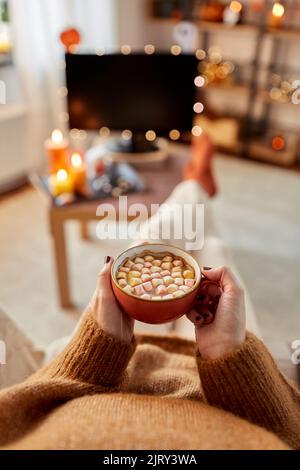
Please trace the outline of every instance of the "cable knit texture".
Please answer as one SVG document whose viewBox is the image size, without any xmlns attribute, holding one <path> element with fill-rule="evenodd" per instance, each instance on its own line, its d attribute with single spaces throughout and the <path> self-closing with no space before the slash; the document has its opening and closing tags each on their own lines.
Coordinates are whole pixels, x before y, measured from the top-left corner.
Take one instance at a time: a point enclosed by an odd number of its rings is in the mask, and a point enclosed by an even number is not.
<svg viewBox="0 0 300 470">
<path fill-rule="evenodd" d="M 0 392 L 0 447 L 6 449 L 275 449 L 300 448 L 300 396 L 298 391 L 282 376 L 265 347 L 255 336 L 248 334 L 245 342 L 239 350 L 218 360 L 208 361 L 201 358 L 192 342 L 175 337 L 141 336 L 127 344 L 108 335 L 99 328 L 90 315 L 85 315 L 75 336 L 65 350 L 50 364 L 21 384 Z"/>
</svg>

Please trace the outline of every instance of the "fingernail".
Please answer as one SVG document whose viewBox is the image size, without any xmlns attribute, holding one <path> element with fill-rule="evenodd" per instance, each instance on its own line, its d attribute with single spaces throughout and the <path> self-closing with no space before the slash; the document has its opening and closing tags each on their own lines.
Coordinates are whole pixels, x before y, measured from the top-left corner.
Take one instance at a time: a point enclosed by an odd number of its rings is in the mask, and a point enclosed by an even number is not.
<svg viewBox="0 0 300 470">
<path fill-rule="evenodd" d="M 111 258 L 110 256 L 106 256 L 104 260 L 104 264 L 106 264 L 110 262 Z"/>
<path fill-rule="evenodd" d="M 213 268 L 209 267 L 203 267 L 203 270 L 207 270 L 205 271 L 210 270 Z"/>
</svg>

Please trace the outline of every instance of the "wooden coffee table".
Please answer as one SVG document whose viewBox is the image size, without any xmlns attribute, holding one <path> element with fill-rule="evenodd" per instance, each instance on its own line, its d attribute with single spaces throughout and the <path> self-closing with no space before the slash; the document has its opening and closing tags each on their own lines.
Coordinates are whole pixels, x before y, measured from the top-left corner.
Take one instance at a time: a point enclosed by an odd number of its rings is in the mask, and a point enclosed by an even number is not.
<svg viewBox="0 0 300 470">
<path fill-rule="evenodd" d="M 68 263 L 66 246 L 68 242 L 65 235 L 65 223 L 71 220 L 75 220 L 79 222 L 81 227 L 81 235 L 83 239 L 88 239 L 88 225 L 89 221 L 102 220 L 96 213 L 97 207 L 102 204 L 112 204 L 116 211 L 117 217 L 119 203 L 118 198 L 111 198 L 101 199 L 97 201 L 89 201 L 71 204 L 67 206 L 59 207 L 53 204 L 53 201 L 49 197 L 49 210 L 50 228 L 53 239 L 54 254 L 59 300 L 61 307 L 66 308 L 73 308 L 70 289 Z M 182 179 L 182 169 L 187 160 L 187 147 L 179 145 L 172 147 L 172 154 L 165 163 L 158 168 L 138 170 L 141 177 L 144 181 L 147 188 L 145 192 L 128 194 L 128 205 L 135 203 L 143 203 L 147 208 L 150 214 L 151 204 L 160 204 L 164 202 L 170 194 L 173 189 Z M 33 183 L 36 187 L 37 178 L 33 178 Z M 45 191 L 39 184 L 39 190 Z"/>
</svg>

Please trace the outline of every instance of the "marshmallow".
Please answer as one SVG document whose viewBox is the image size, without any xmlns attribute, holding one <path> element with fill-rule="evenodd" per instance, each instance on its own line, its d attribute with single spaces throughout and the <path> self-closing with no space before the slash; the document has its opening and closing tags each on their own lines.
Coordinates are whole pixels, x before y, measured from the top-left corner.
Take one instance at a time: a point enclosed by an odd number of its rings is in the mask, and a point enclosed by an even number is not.
<svg viewBox="0 0 300 470">
<path fill-rule="evenodd" d="M 174 283 L 179 286 L 183 285 L 184 282 L 182 278 L 177 277 L 177 279 L 176 277 Z"/>
<path fill-rule="evenodd" d="M 144 257 L 144 260 L 147 262 L 152 262 L 154 259 L 154 257 L 150 255 L 148 255 Z"/>
<path fill-rule="evenodd" d="M 142 280 L 139 278 L 133 277 L 129 279 L 128 282 L 130 286 L 134 287 L 142 283 Z"/>
<path fill-rule="evenodd" d="M 160 272 L 162 273 L 160 273 L 162 277 L 166 276 L 170 276 L 171 272 L 170 274 L 170 271 L 166 270 L 162 271 Z"/>
<path fill-rule="evenodd" d="M 139 263 L 144 264 L 144 259 L 140 257 L 136 257 L 134 261 L 134 263 Z"/>
<path fill-rule="evenodd" d="M 118 282 L 119 286 L 123 288 L 128 285 L 127 284 L 127 283 L 125 279 L 119 279 Z"/>
<path fill-rule="evenodd" d="M 135 286 L 134 290 L 135 288 L 135 291 L 136 295 L 140 296 L 146 293 L 143 287 L 143 285 L 139 285 Z"/>
<path fill-rule="evenodd" d="M 195 280 L 194 279 L 190 279 L 188 278 L 186 279 L 185 280 L 185 286 L 187 286 L 191 288 L 195 284 Z"/>
<path fill-rule="evenodd" d="M 154 273 L 161 272 L 162 268 L 158 266 L 152 266 L 150 269 L 151 272 Z"/>
<path fill-rule="evenodd" d="M 130 268 L 126 267 L 122 267 L 118 270 L 121 272 L 123 272 L 128 273 L 130 270 Z"/>
<path fill-rule="evenodd" d="M 177 277 L 181 276 L 181 272 L 173 272 L 171 275 L 172 278 L 179 278 Z"/>
<path fill-rule="evenodd" d="M 194 274 L 193 272 L 189 270 L 185 270 L 183 273 L 183 277 L 186 279 L 192 279 L 194 278 Z"/>
<path fill-rule="evenodd" d="M 152 291 L 152 282 L 150 281 L 148 281 L 142 284 L 142 285 L 145 291 L 150 292 Z"/>
<path fill-rule="evenodd" d="M 182 297 L 184 294 L 185 293 L 181 290 L 176 290 L 178 291 L 173 292 L 173 297 L 177 298 L 178 297 Z"/>
<path fill-rule="evenodd" d="M 163 280 L 160 278 L 156 278 L 152 279 L 152 284 L 154 288 L 158 286 L 163 284 Z"/>
<path fill-rule="evenodd" d="M 174 284 L 170 284 L 167 288 L 167 292 L 170 294 L 171 294 L 178 290 L 178 286 Z"/>
<path fill-rule="evenodd" d="M 164 284 L 168 286 L 169 285 L 174 283 L 172 282 L 174 282 L 172 277 L 170 276 L 166 276 L 163 278 Z"/>
<path fill-rule="evenodd" d="M 158 259 L 154 259 L 152 262 L 152 266 L 161 266 L 162 261 Z"/>
<path fill-rule="evenodd" d="M 151 277 L 152 279 L 157 278 L 161 278 L 161 274 L 159 273 L 151 273 Z"/>
<path fill-rule="evenodd" d="M 151 273 L 150 269 L 145 267 L 145 268 L 142 269 L 142 273 L 145 274 L 150 274 Z"/>
<path fill-rule="evenodd" d="M 170 262 L 165 262 L 161 264 L 161 266 L 163 270 L 167 270 L 171 271 L 172 267 L 172 263 Z"/>
<path fill-rule="evenodd" d="M 190 288 L 184 285 L 180 286 L 179 285 L 179 289 L 184 292 L 187 292 L 191 289 Z"/>
<path fill-rule="evenodd" d="M 159 296 L 154 296 L 153 295 L 152 300 L 161 300 L 161 297 Z"/>
<path fill-rule="evenodd" d="M 165 256 L 162 260 L 164 262 L 172 262 L 173 259 L 172 256 L 167 256 L 169 255 Z"/>
<path fill-rule="evenodd" d="M 129 258 L 124 265 L 125 267 L 129 267 L 130 268 L 134 265 L 133 260 L 132 262 Z"/>
<path fill-rule="evenodd" d="M 142 271 L 142 270 L 144 266 L 145 265 L 141 263 L 137 263 L 133 265 L 131 269 L 134 270 L 138 271 Z"/>
<path fill-rule="evenodd" d="M 173 299 L 173 295 L 172 294 L 168 294 L 168 295 L 163 296 L 163 300 L 168 300 Z"/>
<path fill-rule="evenodd" d="M 143 282 L 151 281 L 151 276 L 148 274 L 143 274 L 142 273 L 141 278 Z"/>
<path fill-rule="evenodd" d="M 152 267 L 152 263 L 150 262 L 145 262 L 144 265 L 146 268 L 151 268 Z"/>
<path fill-rule="evenodd" d="M 158 295 L 163 295 L 167 294 L 167 289 L 164 285 L 160 285 L 156 288 L 155 293 Z"/>
<path fill-rule="evenodd" d="M 119 272 L 121 271 L 117 272 L 117 279 L 127 279 L 127 273 L 123 272 Z"/>
<path fill-rule="evenodd" d="M 133 277 L 141 277 L 141 272 L 137 271 L 130 271 L 128 274 L 128 279 L 132 278 Z"/>
<path fill-rule="evenodd" d="M 127 285 L 123 288 L 123 291 L 127 293 L 128 294 L 132 294 L 133 292 L 133 288 L 131 286 Z"/>
<path fill-rule="evenodd" d="M 174 259 L 173 264 L 175 267 L 183 266 L 183 261 L 181 260 L 175 260 Z"/>
<path fill-rule="evenodd" d="M 182 272 L 182 268 L 179 266 L 174 267 L 172 269 L 172 273 L 176 272 L 180 272 L 181 273 Z"/>
</svg>

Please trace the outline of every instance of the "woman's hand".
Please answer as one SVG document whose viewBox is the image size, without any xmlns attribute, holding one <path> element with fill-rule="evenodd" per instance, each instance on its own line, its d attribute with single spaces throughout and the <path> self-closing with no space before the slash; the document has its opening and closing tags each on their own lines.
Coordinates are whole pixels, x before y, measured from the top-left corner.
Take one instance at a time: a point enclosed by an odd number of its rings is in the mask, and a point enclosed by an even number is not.
<svg viewBox="0 0 300 470">
<path fill-rule="evenodd" d="M 225 267 L 221 267 L 214 269 L 203 269 L 203 274 L 205 278 L 200 285 L 200 298 L 201 302 L 197 310 L 193 310 L 186 316 L 195 324 L 196 339 L 199 351 L 202 357 L 208 359 L 215 359 L 230 353 L 239 347 L 245 341 L 245 314 L 244 293 L 237 280 L 229 268 Z M 207 324 L 212 318 L 215 311 L 215 317 L 212 323 Z"/>
<path fill-rule="evenodd" d="M 130 343 L 132 339 L 134 326 L 134 320 L 121 311 L 113 293 L 111 285 L 111 267 L 114 260 L 110 257 L 106 257 L 105 264 L 98 277 L 97 286 L 94 294 L 89 306 L 94 318 L 98 324 L 100 328 L 108 334 L 128 343 Z"/>
</svg>

